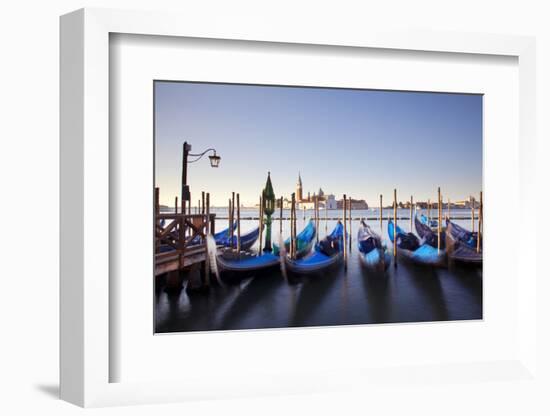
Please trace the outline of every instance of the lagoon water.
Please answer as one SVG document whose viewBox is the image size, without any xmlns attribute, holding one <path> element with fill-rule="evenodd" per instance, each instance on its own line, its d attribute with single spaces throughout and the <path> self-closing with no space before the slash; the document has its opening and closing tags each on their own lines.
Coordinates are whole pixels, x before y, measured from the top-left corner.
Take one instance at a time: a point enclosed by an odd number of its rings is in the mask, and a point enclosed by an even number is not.
<svg viewBox="0 0 550 416">
<path fill-rule="evenodd" d="M 169 293 L 158 287 L 155 298 L 155 318 L 156 332 L 175 332 L 340 325 L 458 320 L 482 319 L 482 268 L 456 265 L 448 269 L 424 267 L 401 261 L 395 269 L 392 264 L 384 275 L 371 274 L 361 266 L 356 241 L 360 218 L 374 218 L 366 222 L 376 231 L 380 232 L 377 210 L 354 210 L 351 234 L 353 241 L 346 272 L 342 264 L 321 275 L 302 276 L 291 276 L 287 282 L 278 269 L 226 281 L 223 287 L 213 283 L 209 293 L 188 294 L 184 289 L 177 293 Z M 451 210 L 451 216 L 466 218 L 454 221 L 467 229 L 471 229 L 470 210 Z M 332 230 L 337 220 L 324 220 L 325 212 L 320 212 L 319 238 L 323 237 Z M 392 209 L 384 210 L 383 231 L 381 235 L 392 250 L 387 234 L 387 217 L 392 214 Z M 257 220 L 242 220 L 241 225 L 243 234 L 259 225 Z M 273 223 L 272 242 L 279 243 L 279 222 L 277 212 Z M 314 212 L 308 210 L 305 221 L 301 210 L 298 214 L 297 228 L 299 232 Z M 227 219 L 216 220 L 216 230 L 220 231 L 228 226 Z M 259 216 L 257 210 L 246 210 L 241 211 L 241 217 Z M 410 220 L 399 220 L 400 227 L 409 232 Z M 289 237 L 289 221 L 283 221 L 283 236 Z M 335 210 L 328 212 L 328 218 L 338 218 L 343 213 Z M 214 210 L 218 217 L 227 217 L 227 210 Z M 409 217 L 409 210 L 399 210 L 398 217 Z M 289 211 L 285 209 L 284 217 L 289 217 Z"/>
</svg>

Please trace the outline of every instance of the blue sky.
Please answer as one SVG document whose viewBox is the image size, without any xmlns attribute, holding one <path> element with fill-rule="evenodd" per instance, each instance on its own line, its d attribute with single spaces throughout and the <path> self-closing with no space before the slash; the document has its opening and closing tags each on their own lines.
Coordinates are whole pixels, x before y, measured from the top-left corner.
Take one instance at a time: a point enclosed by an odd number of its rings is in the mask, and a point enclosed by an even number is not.
<svg viewBox="0 0 550 416">
<path fill-rule="evenodd" d="M 202 190 L 210 192 L 213 205 L 225 206 L 232 191 L 239 192 L 244 205 L 255 204 L 270 170 L 276 195 L 288 197 L 295 189 L 298 171 L 302 174 L 305 194 L 316 192 L 319 188 L 340 198 L 345 193 L 375 206 L 378 202 L 378 195 L 382 193 L 387 202 L 392 196 L 393 188 L 398 188 L 398 200 L 408 200 L 412 194 L 418 200 L 436 199 L 437 187 L 441 186 L 444 199 L 463 199 L 480 191 L 482 183 L 482 95 L 476 95 L 363 90 L 169 82 L 155 82 L 155 181 L 160 190 L 162 204 L 173 205 L 174 197 L 179 194 L 181 173 L 182 144 L 185 139 L 192 144 L 194 154 L 213 146 L 222 158 L 219 169 L 211 168 L 207 157 L 189 166 L 188 177 L 194 206 Z"/>
</svg>

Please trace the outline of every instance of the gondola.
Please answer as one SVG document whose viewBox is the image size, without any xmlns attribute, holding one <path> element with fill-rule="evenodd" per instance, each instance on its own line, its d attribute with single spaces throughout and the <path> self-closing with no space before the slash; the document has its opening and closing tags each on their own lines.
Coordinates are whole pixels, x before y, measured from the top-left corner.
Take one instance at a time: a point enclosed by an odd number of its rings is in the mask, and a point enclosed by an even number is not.
<svg viewBox="0 0 550 416">
<path fill-rule="evenodd" d="M 437 222 L 436 223 L 435 229 L 428 225 L 427 218 L 423 215 L 419 218 L 416 214 L 414 219 L 416 231 L 422 242 L 428 244 L 433 247 L 438 249 Z M 440 248 L 445 250 L 445 243 L 446 235 L 444 230 L 442 229 L 440 233 Z M 426 221 L 421 218 L 424 217 Z"/>
<path fill-rule="evenodd" d="M 316 230 L 315 221 L 311 218 L 308 223 L 304 229 L 296 236 L 297 248 L 297 252 L 296 257 L 301 258 L 310 253 L 313 246 L 316 235 Z M 284 241 L 285 247 L 287 253 L 290 249 L 290 237 Z M 273 252 L 275 255 L 279 255 L 279 246 L 273 243 Z"/>
<path fill-rule="evenodd" d="M 229 245 L 230 234 L 229 227 L 213 235 L 216 245 Z M 203 238 L 199 235 L 196 235 L 188 245 L 188 247 L 195 246 L 201 243 Z M 160 248 L 160 252 L 169 252 L 175 250 L 175 248 L 167 244 L 163 244 Z M 178 241 L 178 231 L 172 231 L 169 235 L 174 241 Z M 233 227 L 234 231 L 237 227 L 237 222 L 233 222 Z"/>
<path fill-rule="evenodd" d="M 454 261 L 476 265 L 482 265 L 482 245 L 480 241 L 479 253 L 477 249 L 477 245 L 478 233 L 469 231 L 447 219 L 446 236 L 447 253 L 450 259 Z"/>
<path fill-rule="evenodd" d="M 259 236 L 259 226 L 246 234 L 240 236 L 240 243 L 241 251 L 245 251 L 250 249 L 254 245 L 257 240 Z M 222 245 L 228 247 L 236 248 L 237 244 L 238 238 L 236 233 L 234 233 L 233 237 L 227 236 L 219 242 L 216 240 L 216 245 Z"/>
<path fill-rule="evenodd" d="M 426 215 L 422 214 L 420 216 L 420 220 L 422 224 L 424 224 L 428 226 L 432 229 L 437 228 L 437 220 L 429 219 L 428 218 Z"/>
<path fill-rule="evenodd" d="M 254 253 L 250 252 L 243 252 L 237 253 L 235 250 L 227 249 L 220 252 L 216 257 L 217 265 L 221 271 L 238 272 L 256 272 L 277 266 L 280 264 L 280 260 L 279 256 L 269 252 Z"/>
<path fill-rule="evenodd" d="M 404 232 L 399 226 L 394 227 L 393 219 L 388 222 L 388 232 L 391 242 L 394 243 L 395 234 L 397 234 L 397 245 L 398 255 L 410 260 L 415 263 L 423 265 L 436 266 L 443 266 L 445 259 L 445 251 L 439 250 L 428 244 L 422 243 L 416 235 Z"/>
<path fill-rule="evenodd" d="M 231 235 L 230 228 L 228 227 L 223 230 L 219 232 L 214 234 L 214 238 L 217 245 L 223 245 L 225 240 L 230 238 L 230 233 Z M 233 228 L 234 232 L 237 228 L 237 221 L 233 222 Z"/>
<path fill-rule="evenodd" d="M 369 271 L 380 272 L 384 272 L 388 267 L 391 261 L 391 257 L 382 241 L 381 237 L 376 233 L 363 221 L 361 221 L 361 225 L 358 231 L 357 238 L 359 255 L 362 265 L 366 267 Z"/>
<path fill-rule="evenodd" d="M 220 249 L 216 257 L 217 264 L 220 271 L 233 272 L 256 272 L 276 266 L 280 264 L 279 256 L 272 253 L 263 251 L 259 253 L 255 253 L 250 250 L 258 238 L 259 234 L 259 227 L 256 227 L 253 231 L 241 236 L 240 240 L 241 246 L 241 251 L 237 252 L 237 236 L 233 235 L 233 239 L 229 238 L 223 242 L 224 248 Z"/>
<path fill-rule="evenodd" d="M 301 274 L 305 274 L 318 273 L 324 271 L 341 261 L 343 257 L 343 225 L 339 220 L 333 231 L 316 245 L 314 251 L 301 259 L 291 259 L 285 256 L 286 269 L 292 273 Z"/>
<path fill-rule="evenodd" d="M 217 245 L 229 246 L 229 241 L 231 237 L 230 229 L 229 227 L 213 235 L 215 241 Z M 203 238 L 197 234 L 193 239 L 189 245 L 196 245 L 200 243 Z M 237 230 L 237 222 L 233 222 L 233 231 Z"/>
</svg>

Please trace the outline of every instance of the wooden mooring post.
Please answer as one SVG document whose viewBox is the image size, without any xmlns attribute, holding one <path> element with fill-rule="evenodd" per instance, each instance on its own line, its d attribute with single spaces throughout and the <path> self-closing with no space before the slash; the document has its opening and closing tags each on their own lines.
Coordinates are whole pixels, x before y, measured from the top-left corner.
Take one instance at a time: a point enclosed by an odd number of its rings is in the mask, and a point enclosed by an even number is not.
<svg viewBox="0 0 550 416">
<path fill-rule="evenodd" d="M 317 211 L 317 215 L 316 234 L 316 241 L 318 244 L 319 240 L 319 236 L 320 220 L 320 205 L 319 200 L 318 198 L 316 206 Z"/>
<path fill-rule="evenodd" d="M 316 230 L 316 242 L 320 241 L 319 240 L 318 226 L 319 222 L 318 200 L 318 199 L 315 194 L 315 192 L 313 197 L 314 199 L 314 222 Z"/>
<path fill-rule="evenodd" d="M 394 189 L 393 213 L 394 215 L 394 230 L 393 247 L 394 263 L 394 267 L 397 267 L 397 214 L 397 191 L 398 190 Z"/>
<path fill-rule="evenodd" d="M 294 258 L 293 257 L 294 239 L 293 239 L 294 215 L 294 201 L 295 193 L 291 194 L 290 213 L 289 218 L 290 224 L 290 241 L 289 252 L 290 258 Z"/>
<path fill-rule="evenodd" d="M 295 193 L 292 193 L 291 198 L 291 252 L 290 254 L 292 259 L 296 259 L 296 197 Z"/>
<path fill-rule="evenodd" d="M 343 203 L 342 205 L 343 209 L 342 214 L 343 212 L 343 227 L 344 231 L 343 234 L 343 249 L 344 265 L 344 269 L 347 270 L 347 217 L 347 198 L 345 193 L 343 196 Z"/>
<path fill-rule="evenodd" d="M 479 253 L 481 249 L 482 230 L 483 226 L 483 193 L 484 192 L 480 191 L 480 203 L 478 213 L 478 234 L 477 239 L 476 252 Z"/>
<path fill-rule="evenodd" d="M 234 241 L 234 230 L 235 210 L 235 192 L 232 192 L 231 203 L 231 217 L 230 236 L 231 234 L 230 243 L 230 247 L 233 248 L 234 246 L 233 239 Z"/>
<path fill-rule="evenodd" d="M 411 194 L 410 201 L 410 232 L 413 233 L 413 197 Z"/>
<path fill-rule="evenodd" d="M 230 231 L 233 226 L 231 219 L 231 214 L 232 216 L 231 209 L 231 200 L 229 197 L 228 202 L 228 231 L 229 237 L 231 233 Z"/>
<path fill-rule="evenodd" d="M 317 198 L 314 191 L 313 196 L 313 222 L 315 225 L 316 228 L 317 226 Z"/>
<path fill-rule="evenodd" d="M 205 254 L 204 269 L 204 273 L 203 282 L 207 288 L 210 286 L 210 258 L 207 251 L 208 247 L 207 238 L 210 233 L 210 193 L 206 193 L 206 205 L 205 212 L 206 216 L 204 217 L 205 223 L 206 221 L 205 228 L 205 241 L 206 245 L 205 248 L 206 252 Z M 204 196 L 204 191 L 203 194 Z"/>
<path fill-rule="evenodd" d="M 240 253 L 241 251 L 241 237 L 240 208 L 240 195 L 238 192 L 236 196 L 237 206 L 237 252 Z"/>
<path fill-rule="evenodd" d="M 349 247 L 349 253 L 351 253 L 352 249 L 352 219 L 353 221 L 352 214 L 352 200 L 351 195 L 348 199 L 349 209 L 349 243 L 348 241 Z"/>
<path fill-rule="evenodd" d="M 442 223 L 441 225 L 442 219 L 442 204 L 441 191 L 439 186 L 438 189 L 438 228 L 437 226 L 438 233 L 438 237 L 437 242 L 438 246 L 437 248 L 439 253 L 441 249 L 441 237 Z"/>
<path fill-rule="evenodd" d="M 380 216 L 380 225 L 381 235 L 383 235 L 383 196 L 381 193 L 379 197 L 380 201 L 380 208 L 379 206 L 380 212 L 379 211 Z"/>
<path fill-rule="evenodd" d="M 154 224 L 155 232 L 155 236 L 157 231 L 160 227 L 160 220 L 159 216 L 160 212 L 160 204 L 159 197 L 160 191 L 158 187 L 155 187 L 155 226 Z M 155 253 L 159 253 L 160 251 L 160 240 L 156 238 L 155 239 Z"/>
<path fill-rule="evenodd" d="M 261 256 L 262 252 L 262 247 L 263 227 L 263 192 L 261 196 L 260 194 L 259 203 L 259 246 L 258 255 Z"/>
<path fill-rule="evenodd" d="M 284 244 L 283 235 L 283 198 L 281 195 L 280 200 L 280 210 L 279 227 L 279 231 L 281 244 Z M 283 247 L 279 248 L 282 249 Z"/>
<path fill-rule="evenodd" d="M 475 232 L 475 198 L 471 197 L 470 196 L 471 212 L 471 231 L 474 232 Z"/>
<path fill-rule="evenodd" d="M 297 205 L 296 196 L 294 196 L 294 206 L 293 213 L 294 211 L 293 222 L 293 230 L 294 236 L 293 234 L 294 242 L 294 257 L 292 258 L 296 259 L 297 255 Z"/>
<path fill-rule="evenodd" d="M 328 204 L 326 198 L 325 200 L 325 235 L 329 234 L 328 233 Z M 318 230 L 317 232 L 319 232 Z"/>
</svg>

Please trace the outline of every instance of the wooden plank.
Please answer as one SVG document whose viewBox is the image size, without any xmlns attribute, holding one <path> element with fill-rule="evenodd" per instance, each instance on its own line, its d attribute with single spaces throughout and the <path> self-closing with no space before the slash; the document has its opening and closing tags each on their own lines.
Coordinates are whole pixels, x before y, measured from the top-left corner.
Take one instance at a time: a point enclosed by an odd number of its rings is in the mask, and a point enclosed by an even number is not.
<svg viewBox="0 0 550 416">
<path fill-rule="evenodd" d="M 195 264 L 200 263 L 205 261 L 206 255 L 205 253 L 190 256 L 186 256 L 184 259 L 183 265 L 180 266 L 179 260 L 177 258 L 160 264 L 157 264 L 155 268 L 155 276 L 157 276 L 173 271 L 179 270 L 183 268 L 187 268 Z"/>
<path fill-rule="evenodd" d="M 171 251 L 169 252 L 159 253 L 155 255 L 155 262 L 158 263 L 170 262 L 179 257 L 179 253 L 176 251 Z M 204 254 L 206 251 L 206 246 L 203 244 L 194 246 L 186 250 L 184 258 L 194 256 L 198 254 Z"/>
</svg>

